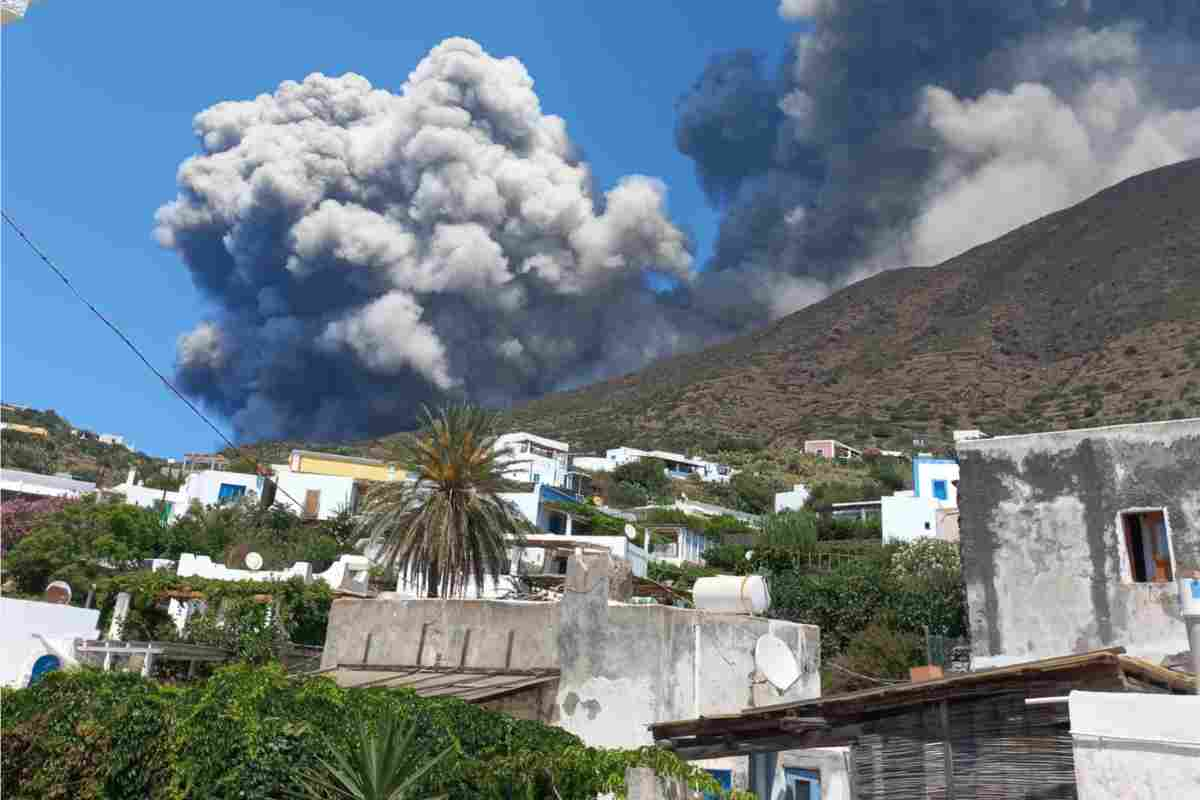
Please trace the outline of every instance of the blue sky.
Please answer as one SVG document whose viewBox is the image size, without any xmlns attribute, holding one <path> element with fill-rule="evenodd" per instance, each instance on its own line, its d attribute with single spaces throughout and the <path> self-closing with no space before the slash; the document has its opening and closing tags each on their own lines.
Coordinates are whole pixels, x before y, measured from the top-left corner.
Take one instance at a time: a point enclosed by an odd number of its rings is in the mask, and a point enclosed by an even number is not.
<svg viewBox="0 0 1200 800">
<path fill-rule="evenodd" d="M 177 337 L 213 311 L 174 254 L 158 247 L 151 235 L 154 210 L 175 195 L 175 170 L 197 148 L 190 125 L 194 114 L 220 100 L 247 99 L 313 72 L 362 74 L 377 86 L 396 91 L 426 51 L 448 36 L 474 37 L 493 55 L 518 57 L 533 76 L 544 112 L 561 115 L 591 165 L 601 191 L 623 175 L 642 172 L 666 180 L 672 218 L 697 237 L 702 261 L 713 238 L 716 215 L 706 204 L 689 161 L 676 151 L 673 138 L 674 104 L 715 52 L 746 47 L 761 51 L 777 64 L 789 30 L 770 1 L 734 5 L 678 2 L 330 3 L 211 2 L 201 5 L 76 3 L 48 0 L 33 7 L 24 21 L 4 27 L 2 46 L 3 206 L 72 278 L 82 292 L 121 326 L 162 371 L 171 372 Z M 217 446 L 218 438 L 144 368 L 116 337 L 97 321 L 5 225 L 0 245 L 0 393 L 5 401 L 55 409 L 80 426 L 123 434 L 142 450 L 164 457 Z"/>
</svg>

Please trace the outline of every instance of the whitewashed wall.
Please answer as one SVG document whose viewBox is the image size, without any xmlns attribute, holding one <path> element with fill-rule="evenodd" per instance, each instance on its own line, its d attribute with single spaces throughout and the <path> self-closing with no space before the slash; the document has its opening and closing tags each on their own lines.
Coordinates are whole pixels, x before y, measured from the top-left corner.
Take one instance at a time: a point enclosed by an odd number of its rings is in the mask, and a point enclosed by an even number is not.
<svg viewBox="0 0 1200 800">
<path fill-rule="evenodd" d="M 1079 800 L 1180 800 L 1200 797 L 1200 696 L 1132 693 L 1077 692 L 1071 692 L 1069 704 L 1078 794 Z"/>
</svg>

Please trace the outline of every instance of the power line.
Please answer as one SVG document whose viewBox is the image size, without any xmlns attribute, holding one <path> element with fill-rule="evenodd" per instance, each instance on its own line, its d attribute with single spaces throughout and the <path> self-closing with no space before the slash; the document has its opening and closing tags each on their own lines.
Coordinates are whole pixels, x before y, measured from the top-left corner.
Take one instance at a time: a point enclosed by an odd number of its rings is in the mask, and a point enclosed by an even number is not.
<svg viewBox="0 0 1200 800">
<path fill-rule="evenodd" d="M 239 454 L 243 452 L 241 448 L 235 444 L 176 387 L 164 374 L 153 365 L 136 345 L 111 321 L 78 291 L 66 274 L 56 266 L 40 247 L 34 243 L 6 211 L 0 211 L 4 220 L 30 248 L 57 276 L 84 305 L 114 333 L 118 336 L 146 367 L 176 396 L 198 417 L 206 424 L 232 449 Z M 279 486 L 277 481 L 273 481 L 277 490 L 299 507 L 304 508 L 297 500 Z M 252 454 L 248 454 L 257 469 L 263 465 Z"/>
</svg>

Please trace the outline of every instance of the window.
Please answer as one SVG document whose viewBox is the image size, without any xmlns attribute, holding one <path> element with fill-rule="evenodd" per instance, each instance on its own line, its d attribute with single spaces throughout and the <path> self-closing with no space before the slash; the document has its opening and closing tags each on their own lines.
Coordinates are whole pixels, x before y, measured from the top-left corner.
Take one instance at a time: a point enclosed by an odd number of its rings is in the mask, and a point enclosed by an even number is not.
<svg viewBox="0 0 1200 800">
<path fill-rule="evenodd" d="M 541 478 L 540 473 L 532 473 L 532 483 L 537 484 L 541 484 Z"/>
<path fill-rule="evenodd" d="M 1121 532 L 1130 569 L 1128 578 L 1137 583 L 1166 583 L 1174 580 L 1168 529 L 1164 509 L 1125 511 L 1121 515 Z"/>
<path fill-rule="evenodd" d="M 932 492 L 935 499 L 944 501 L 948 500 L 948 484 L 946 480 L 937 479 L 932 482 Z"/>
<path fill-rule="evenodd" d="M 931 530 L 931 523 L 927 521 L 925 522 L 924 523 L 924 529 L 927 530 Z"/>
<path fill-rule="evenodd" d="M 217 500 L 219 505 L 228 502 L 234 502 L 245 495 L 246 489 L 245 485 L 229 484 L 222 483 L 219 487 L 218 496 Z"/>
<path fill-rule="evenodd" d="M 785 775 L 786 797 L 790 800 L 820 800 L 821 796 L 820 775 L 818 771 L 806 769 L 785 767 L 784 771 Z"/>
</svg>

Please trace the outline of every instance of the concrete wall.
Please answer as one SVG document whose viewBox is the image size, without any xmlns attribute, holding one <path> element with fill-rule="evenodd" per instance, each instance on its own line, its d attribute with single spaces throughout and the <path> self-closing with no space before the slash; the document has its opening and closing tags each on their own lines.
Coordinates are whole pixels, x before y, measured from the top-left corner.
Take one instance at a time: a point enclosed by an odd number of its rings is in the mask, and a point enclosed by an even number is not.
<svg viewBox="0 0 1200 800">
<path fill-rule="evenodd" d="M 1123 800 L 1136 797 L 1140 800 L 1178 800 L 1200 796 L 1200 696 L 1127 693 L 1076 692 L 1070 694 L 1070 713 L 1078 796 L 1080 800 Z"/>
<path fill-rule="evenodd" d="M 70 606 L 36 601 L 0 598 L 0 686 L 20 688 L 27 685 L 33 665 L 37 658 L 51 652 L 33 634 L 39 634 L 61 648 L 72 649 L 69 642 L 75 638 L 95 639 L 99 637 L 98 624 L 100 610 L 78 608 Z"/>
<path fill-rule="evenodd" d="M 801 510 L 811 495 L 809 490 L 804 484 L 796 484 L 791 491 L 776 493 L 774 500 L 774 510 L 776 513 L 787 510 Z"/>
<path fill-rule="evenodd" d="M 307 491 L 312 490 L 320 492 L 317 513 L 318 519 L 329 519 L 335 517 L 341 509 L 350 509 L 354 498 L 354 479 L 350 477 L 293 472 L 289 469 L 276 470 L 275 479 L 278 488 L 275 498 L 276 504 L 282 505 L 297 514 L 304 514 Z"/>
<path fill-rule="evenodd" d="M 663 606 L 628 605 L 609 601 L 610 555 L 571 559 L 563 601 L 555 604 L 482 600 L 417 600 L 387 595 L 371 600 L 340 598 L 333 601 L 322 663 L 323 669 L 345 663 L 386 665 L 436 664 L 519 669 L 558 668 L 561 673 L 551 717 L 592 746 L 631 747 L 653 743 L 648 724 L 715 713 L 735 713 L 747 707 L 819 696 L 819 631 L 817 627 L 731 614 L 711 614 Z M 753 650 L 759 636 L 771 632 L 789 644 L 801 667 L 801 678 L 783 694 L 756 677 Z"/>
<path fill-rule="evenodd" d="M 403 599 L 385 594 L 374 600 L 338 598 L 332 604 L 321 668 L 332 667 L 339 663 L 458 665 L 465 656 L 465 666 L 500 668 L 507 666 L 514 669 L 553 669 L 558 667 L 557 636 L 559 624 L 557 604 L 472 600 Z M 512 635 L 511 657 L 509 647 L 509 631 Z"/>
<path fill-rule="evenodd" d="M 1110 645 L 1125 645 L 1130 653 L 1155 659 L 1187 648 L 1186 632 L 1180 617 L 1176 583 L 1132 583 L 1129 577 L 1119 513 L 1131 508 L 1165 508 L 1176 575 L 1200 567 L 1200 419 L 965 441 L 957 446 L 961 467 L 960 536 L 974 650 L 984 665 L 1078 652 Z"/>
<path fill-rule="evenodd" d="M 663 606 L 609 604 L 607 575 L 601 565 L 585 569 L 573 558 L 561 606 L 561 620 L 558 631 L 562 673 L 559 686 L 560 725 L 594 746 L 629 747 L 653 744 L 648 724 L 707 715 L 735 713 L 745 708 L 819 696 L 819 628 L 787 622 L 730 614 L 714 614 Z M 801 678 L 784 694 L 757 679 L 753 651 L 759 635 L 772 633 L 787 643 L 801 665 Z"/>
<path fill-rule="evenodd" d="M 882 536 L 883 542 L 894 541 L 909 542 L 919 538 L 930 537 L 937 535 L 937 512 L 940 505 L 928 498 L 905 495 L 881 497 L 881 516 Z"/>
</svg>

